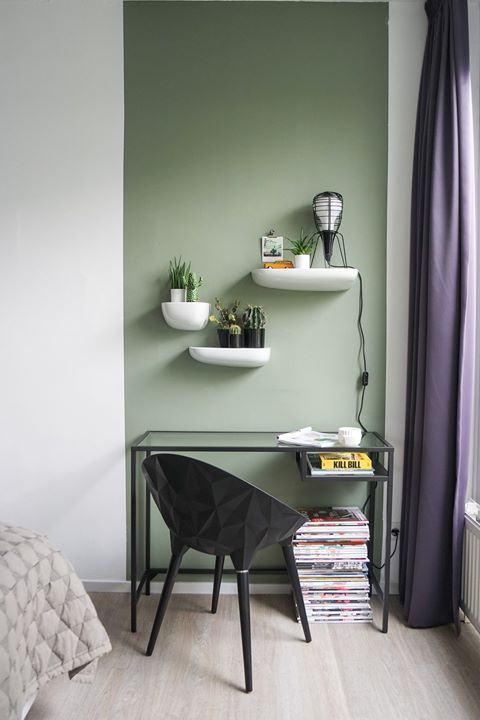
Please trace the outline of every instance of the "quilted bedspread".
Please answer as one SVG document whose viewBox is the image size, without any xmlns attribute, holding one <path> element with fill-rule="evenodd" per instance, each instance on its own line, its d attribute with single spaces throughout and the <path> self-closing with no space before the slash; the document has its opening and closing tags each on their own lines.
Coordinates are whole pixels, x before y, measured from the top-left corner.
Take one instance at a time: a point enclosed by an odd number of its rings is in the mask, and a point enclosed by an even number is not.
<svg viewBox="0 0 480 720">
<path fill-rule="evenodd" d="M 111 650 L 110 641 L 89 597 L 70 563 L 51 545 L 46 537 L 34 532 L 0 523 L 0 720 L 19 720 L 25 705 L 47 681 L 65 672 L 73 673 Z M 88 674 L 89 667 L 82 673 Z"/>
</svg>

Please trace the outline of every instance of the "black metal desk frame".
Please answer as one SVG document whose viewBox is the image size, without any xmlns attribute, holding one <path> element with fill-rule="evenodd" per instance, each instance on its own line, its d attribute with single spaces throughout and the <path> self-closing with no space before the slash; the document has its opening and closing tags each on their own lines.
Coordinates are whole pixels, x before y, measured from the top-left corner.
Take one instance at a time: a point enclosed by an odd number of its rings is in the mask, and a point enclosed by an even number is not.
<svg viewBox="0 0 480 720">
<path fill-rule="evenodd" d="M 145 483 L 145 515 L 144 519 L 145 541 L 145 568 L 139 583 L 137 579 L 138 570 L 137 545 L 137 463 L 139 457 L 162 452 L 178 452 L 283 453 L 294 454 L 302 480 L 320 483 L 337 479 L 367 483 L 370 487 L 368 514 L 370 529 L 370 539 L 368 547 L 370 588 L 374 587 L 382 603 L 382 620 L 381 631 L 385 634 L 388 630 L 390 576 L 390 555 L 392 520 L 393 476 L 394 448 L 376 432 L 370 432 L 363 437 L 361 447 L 342 447 L 341 451 L 357 451 L 368 452 L 373 459 L 374 475 L 335 474 L 313 475 L 308 474 L 307 454 L 319 450 L 310 446 L 277 445 L 275 437 L 280 433 L 268 432 L 258 432 L 146 431 L 131 447 L 130 526 L 131 629 L 136 633 L 137 605 L 144 587 L 146 595 L 150 595 L 150 583 L 155 576 L 166 572 L 167 568 L 151 568 L 151 535 L 150 520 L 151 510 L 150 493 Z M 373 559 L 375 536 L 376 490 L 379 482 L 386 486 L 386 496 L 383 541 L 384 558 L 384 586 L 383 591 L 374 572 Z M 256 568 L 249 572 L 261 574 L 277 574 L 286 572 L 284 568 Z M 212 574 L 214 570 L 181 568 L 179 572 L 185 574 Z M 223 444 L 218 442 L 219 437 L 227 441 Z M 234 572 L 225 569 L 224 573 Z"/>
</svg>

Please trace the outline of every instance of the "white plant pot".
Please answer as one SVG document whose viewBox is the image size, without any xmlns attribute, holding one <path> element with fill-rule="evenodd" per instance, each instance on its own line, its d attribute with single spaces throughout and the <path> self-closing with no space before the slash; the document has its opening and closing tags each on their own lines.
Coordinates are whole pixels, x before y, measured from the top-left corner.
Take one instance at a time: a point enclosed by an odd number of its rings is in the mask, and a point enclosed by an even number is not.
<svg viewBox="0 0 480 720">
<path fill-rule="evenodd" d="M 185 302 L 186 300 L 186 290 L 184 289 L 171 289 L 170 292 L 170 296 L 171 302 Z"/>
<path fill-rule="evenodd" d="M 311 259 L 309 254 L 304 254 L 306 255 L 296 255 L 294 256 L 294 260 L 295 268 L 300 269 L 310 269 L 310 259 Z"/>
</svg>

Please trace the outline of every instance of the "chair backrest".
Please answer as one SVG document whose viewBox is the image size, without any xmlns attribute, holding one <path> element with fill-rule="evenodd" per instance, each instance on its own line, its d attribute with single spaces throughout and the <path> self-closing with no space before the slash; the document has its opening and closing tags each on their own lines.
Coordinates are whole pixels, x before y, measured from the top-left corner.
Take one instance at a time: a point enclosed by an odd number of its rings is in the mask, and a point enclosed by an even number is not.
<svg viewBox="0 0 480 720">
<path fill-rule="evenodd" d="M 213 465 L 191 458 L 179 455 L 162 453 L 150 456 L 142 463 L 142 469 L 153 497 L 174 539 L 187 546 L 212 555 L 230 555 L 236 569 L 248 569 L 256 551 L 266 546 L 288 540 L 308 520 L 305 516 L 272 496 L 247 482 Z"/>
</svg>

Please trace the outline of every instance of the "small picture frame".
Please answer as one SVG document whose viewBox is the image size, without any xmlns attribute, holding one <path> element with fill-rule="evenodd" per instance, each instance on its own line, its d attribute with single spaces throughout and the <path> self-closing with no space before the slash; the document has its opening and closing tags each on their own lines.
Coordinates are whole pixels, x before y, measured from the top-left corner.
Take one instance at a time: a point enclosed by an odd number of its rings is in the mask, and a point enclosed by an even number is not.
<svg viewBox="0 0 480 720">
<path fill-rule="evenodd" d="M 283 260 L 283 236 L 267 235 L 269 236 L 262 236 L 261 240 L 262 262 L 266 262 L 279 261 Z"/>
</svg>

